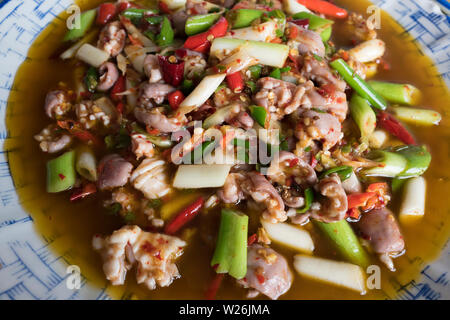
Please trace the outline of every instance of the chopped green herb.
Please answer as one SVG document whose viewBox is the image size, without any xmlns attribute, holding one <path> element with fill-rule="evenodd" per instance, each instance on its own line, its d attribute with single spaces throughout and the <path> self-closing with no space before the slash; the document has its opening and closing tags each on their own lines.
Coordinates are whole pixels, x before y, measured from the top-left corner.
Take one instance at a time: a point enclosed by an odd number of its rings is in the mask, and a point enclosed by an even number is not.
<svg viewBox="0 0 450 320">
<path fill-rule="evenodd" d="M 257 87 L 254 81 L 246 81 L 247 88 L 248 86 L 253 94 L 257 89 Z"/>
<path fill-rule="evenodd" d="M 134 213 L 132 212 L 127 212 L 125 216 L 124 217 L 125 222 L 131 222 L 135 220 L 136 218 Z"/>
<path fill-rule="evenodd" d="M 96 68 L 92 67 L 90 67 L 87 71 L 84 81 L 85 81 L 85 84 L 89 92 L 94 93 L 98 84 L 98 80 L 99 78 L 98 73 Z"/>
<path fill-rule="evenodd" d="M 152 199 L 148 202 L 147 207 L 150 208 L 157 208 L 161 206 L 162 204 L 162 203 L 161 199 Z"/>
<path fill-rule="evenodd" d="M 316 60 L 320 62 L 323 61 L 323 58 L 317 55 L 318 54 L 313 54 L 313 56 Z"/>
<path fill-rule="evenodd" d="M 112 205 L 107 208 L 107 213 L 110 215 L 118 215 L 122 208 L 122 207 L 120 203 L 113 203 Z"/>
<path fill-rule="evenodd" d="M 308 152 L 312 150 L 312 148 L 313 147 L 309 146 L 303 149 L 305 150 L 303 151 Z"/>
</svg>

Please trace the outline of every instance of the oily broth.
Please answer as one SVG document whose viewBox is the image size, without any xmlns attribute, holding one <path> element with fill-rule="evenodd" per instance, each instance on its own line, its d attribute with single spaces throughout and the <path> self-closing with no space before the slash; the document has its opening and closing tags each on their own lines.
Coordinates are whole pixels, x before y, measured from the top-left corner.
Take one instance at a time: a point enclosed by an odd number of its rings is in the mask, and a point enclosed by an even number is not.
<svg viewBox="0 0 450 320">
<path fill-rule="evenodd" d="M 120 218 L 108 215 L 95 197 L 73 203 L 69 202 L 68 193 L 50 194 L 45 193 L 45 163 L 52 157 L 41 152 L 33 136 L 50 122 L 42 111 L 46 93 L 63 81 L 70 87 L 73 83 L 74 62 L 66 62 L 48 58 L 55 55 L 55 49 L 60 47 L 60 41 L 65 31 L 64 15 L 55 19 L 51 24 L 37 39 L 29 51 L 27 59 L 18 70 L 8 104 L 7 121 L 9 136 L 6 146 L 11 170 L 20 200 L 25 210 L 32 215 L 37 229 L 51 244 L 52 249 L 71 263 L 79 265 L 84 276 L 95 286 L 105 286 L 107 282 L 103 275 L 101 258 L 90 248 L 93 234 L 109 234 L 124 224 Z M 282 299 L 368 299 L 393 298 L 399 285 L 416 277 L 425 263 L 436 258 L 448 237 L 450 226 L 447 216 L 450 206 L 450 201 L 447 192 L 450 188 L 450 171 L 448 164 L 450 153 L 450 117 L 448 113 L 449 94 L 442 79 L 437 77 L 437 71 L 429 59 L 421 53 L 413 40 L 384 12 L 378 36 L 387 43 L 386 59 L 392 67 L 390 71 L 380 70 L 376 77 L 380 79 L 411 83 L 423 91 L 422 105 L 438 111 L 444 116 L 440 126 L 411 128 L 418 141 L 426 143 L 433 155 L 432 163 L 425 175 L 428 184 L 426 213 L 423 219 L 402 227 L 408 253 L 394 261 L 398 271 L 394 274 L 382 267 L 382 290 L 371 290 L 363 297 L 356 293 L 306 279 L 296 275 L 292 288 Z M 214 275 L 209 265 L 214 248 L 213 243 L 218 224 L 219 209 L 201 215 L 188 227 L 199 226 L 182 256 L 177 262 L 182 276 L 169 287 L 150 291 L 135 282 L 134 270 L 130 271 L 125 285 L 118 287 L 109 286 L 107 292 L 116 298 L 169 299 L 202 299 L 206 288 Z M 245 291 L 237 287 L 234 280 L 227 276 L 218 294 L 219 299 L 245 298 Z M 339 258 L 309 223 L 306 227 L 311 233 L 316 247 L 315 254 L 322 257 Z M 351 10 L 364 13 L 370 3 L 366 1 L 341 0 L 335 2 Z M 340 45 L 350 45 L 346 36 L 339 31 L 339 21 L 333 29 L 333 40 Z M 103 1 L 97 0 L 76 1 L 84 10 L 95 7 Z M 273 247 L 291 261 L 295 253 L 274 243 Z M 398 199 L 390 205 L 394 212 L 399 209 Z M 254 227 L 250 226 L 250 232 L 255 232 Z M 257 213 L 249 212 L 253 216 Z"/>
</svg>

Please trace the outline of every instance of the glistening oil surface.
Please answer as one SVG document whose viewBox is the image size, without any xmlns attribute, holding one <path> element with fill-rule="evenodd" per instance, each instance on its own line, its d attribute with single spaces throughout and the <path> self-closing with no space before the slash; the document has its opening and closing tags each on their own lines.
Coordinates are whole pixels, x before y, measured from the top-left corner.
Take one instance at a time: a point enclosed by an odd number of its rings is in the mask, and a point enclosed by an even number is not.
<svg viewBox="0 0 450 320">
<path fill-rule="evenodd" d="M 33 136 L 49 123 L 43 111 L 43 103 L 47 92 L 56 87 L 61 80 L 70 86 L 73 81 L 73 62 L 65 62 L 52 58 L 65 32 L 64 15 L 55 19 L 33 44 L 25 61 L 18 71 L 10 97 L 7 113 L 7 124 L 10 135 L 6 148 L 10 150 L 9 161 L 16 187 L 24 209 L 32 215 L 37 231 L 52 242 L 52 248 L 57 255 L 62 255 L 72 264 L 79 265 L 83 274 L 93 285 L 102 287 L 106 284 L 99 255 L 91 249 L 91 238 L 95 233 L 109 234 L 123 224 L 119 218 L 106 215 L 104 208 L 93 199 L 74 203 L 69 202 L 67 193 L 52 195 L 45 193 L 45 163 L 51 157 L 41 152 Z M 392 273 L 382 267 L 382 290 L 371 290 L 364 296 L 342 289 L 302 278 L 297 275 L 290 291 L 281 298 L 288 299 L 358 299 L 394 297 L 398 286 L 418 276 L 420 268 L 426 263 L 437 257 L 449 234 L 450 188 L 450 126 L 450 117 L 448 109 L 449 94 L 430 59 L 423 55 L 409 35 L 405 34 L 399 25 L 383 12 L 379 37 L 387 43 L 386 59 L 392 68 L 388 71 L 380 71 L 375 78 L 410 83 L 421 89 L 423 93 L 422 106 L 439 111 L 444 117 L 439 127 L 410 127 L 417 139 L 428 146 L 433 156 L 431 165 L 425 176 L 428 185 L 426 214 L 422 220 L 402 226 L 407 250 L 406 254 L 394 261 L 398 272 Z M 202 299 L 206 288 L 213 276 L 209 263 L 213 250 L 201 238 L 216 235 L 218 211 L 198 218 L 190 227 L 201 226 L 178 263 L 182 276 L 169 287 L 150 291 L 135 283 L 133 270 L 128 273 L 126 285 L 118 287 L 109 287 L 108 293 L 117 298 L 128 298 L 132 293 L 136 298 L 151 299 Z M 239 299 L 245 297 L 245 291 L 237 287 L 232 279 L 227 279 L 218 293 L 218 299 Z M 316 247 L 315 255 L 333 257 L 335 252 L 311 229 Z M 335 2 L 350 10 L 365 13 L 370 2 L 343 0 Z M 333 39 L 337 44 L 350 46 L 350 38 L 338 30 L 341 23 L 336 23 L 333 29 Z M 97 0 L 77 2 L 84 9 L 92 8 L 102 2 Z M 293 252 L 275 245 L 275 249 L 279 250 L 292 262 Z M 394 202 L 391 208 L 396 211 L 398 203 Z"/>
</svg>

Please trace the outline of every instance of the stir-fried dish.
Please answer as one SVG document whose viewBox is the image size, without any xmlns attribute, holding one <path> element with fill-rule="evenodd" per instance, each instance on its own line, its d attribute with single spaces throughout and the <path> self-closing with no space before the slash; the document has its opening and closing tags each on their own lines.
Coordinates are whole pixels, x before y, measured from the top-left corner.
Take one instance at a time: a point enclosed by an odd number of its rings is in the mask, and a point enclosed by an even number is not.
<svg viewBox="0 0 450 320">
<path fill-rule="evenodd" d="M 94 9 L 84 11 L 65 34 L 59 59 L 73 62 L 74 83 L 61 82 L 48 93 L 42 105 L 48 120 L 45 128 L 35 136 L 41 150 L 49 155 L 46 167 L 48 193 L 65 193 L 67 201 L 100 203 L 106 219 L 119 216 L 122 226 L 108 234 L 93 234 L 92 245 L 102 262 L 105 277 L 113 285 L 121 285 L 134 276 L 137 283 L 149 290 L 170 286 L 183 276 L 183 252 L 192 245 L 208 252 L 209 268 L 216 276 L 207 286 L 205 297 L 212 300 L 220 289 L 224 278 L 233 279 L 235 286 L 245 288 L 249 299 L 261 295 L 275 300 L 289 291 L 295 278 L 302 277 L 366 294 L 367 267 L 376 264 L 395 273 L 395 259 L 407 250 L 399 222 L 424 215 L 426 182 L 422 175 L 430 166 L 431 156 L 426 146 L 418 140 L 408 126 L 436 126 L 442 118 L 438 112 L 420 107 L 421 91 L 412 84 L 370 80 L 381 70 L 388 73 L 390 61 L 384 55 L 387 44 L 379 38 L 372 20 L 323 0 L 246 0 L 240 1 L 162 0 L 152 6 L 144 1 L 122 1 L 103 3 Z M 312 228 L 335 254 L 333 258 L 316 253 L 316 238 L 311 236 Z M 334 27 L 339 22 L 339 34 L 345 34 L 352 46 L 337 46 L 333 40 Z M 396 196 L 401 204 L 394 214 L 389 207 Z M 198 236 L 202 245 L 191 240 Z"/>
</svg>

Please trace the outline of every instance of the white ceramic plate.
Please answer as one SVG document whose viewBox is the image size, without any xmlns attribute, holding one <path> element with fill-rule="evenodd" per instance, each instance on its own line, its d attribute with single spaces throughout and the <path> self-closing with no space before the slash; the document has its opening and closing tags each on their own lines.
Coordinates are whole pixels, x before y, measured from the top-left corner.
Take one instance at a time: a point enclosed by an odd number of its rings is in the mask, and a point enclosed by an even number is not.
<svg viewBox="0 0 450 320">
<path fill-rule="evenodd" d="M 40 32 L 61 12 L 71 5 L 72 0 L 2 0 L 0 4 L 0 299 L 110 299 L 103 288 L 93 287 L 83 278 L 80 290 L 68 290 L 67 262 L 62 258 L 47 250 L 53 240 L 45 239 L 34 230 L 32 218 L 21 208 L 10 173 L 6 153 L 3 149 L 8 133 L 5 123 L 6 106 L 16 70 L 26 57 L 27 51 Z M 426 54 L 431 57 L 448 85 L 450 84 L 450 30 L 448 17 L 442 14 L 436 2 L 425 0 L 374 0 L 373 2 L 387 12 L 416 38 Z M 401 283 L 397 298 L 404 299 L 450 299 L 449 277 L 447 271 L 450 265 L 450 249 L 445 245 L 441 258 L 429 265 L 424 264 L 419 281 L 412 280 Z M 441 0 L 442 5 L 449 4 L 445 0 Z"/>
</svg>

